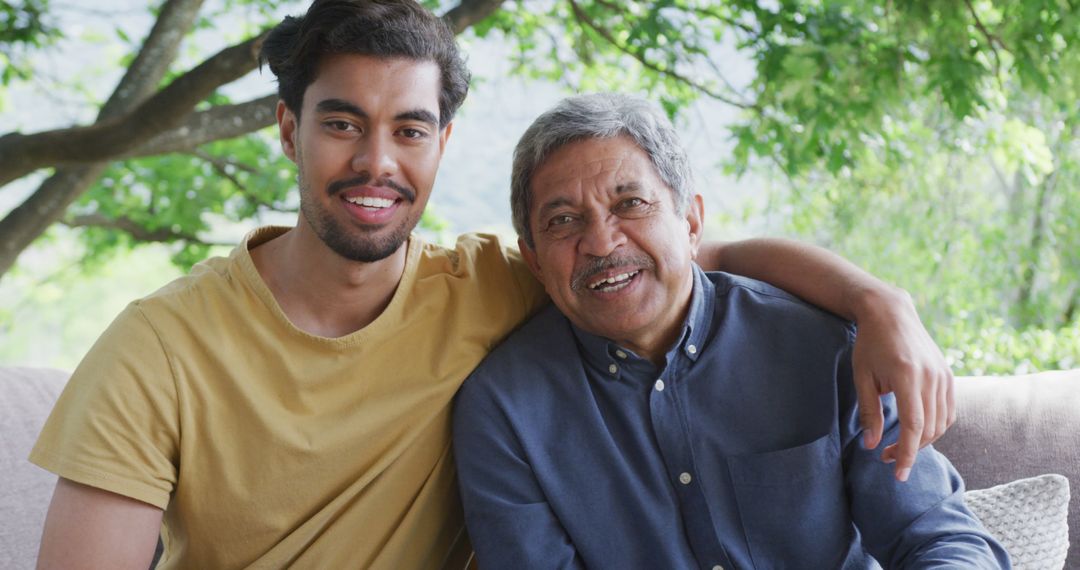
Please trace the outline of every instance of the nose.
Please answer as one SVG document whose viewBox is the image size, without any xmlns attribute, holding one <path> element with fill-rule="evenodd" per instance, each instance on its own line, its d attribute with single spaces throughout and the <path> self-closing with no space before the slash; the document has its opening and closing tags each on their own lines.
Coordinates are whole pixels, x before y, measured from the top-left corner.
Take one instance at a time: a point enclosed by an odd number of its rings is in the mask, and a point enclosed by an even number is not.
<svg viewBox="0 0 1080 570">
<path fill-rule="evenodd" d="M 358 173 L 368 172 L 375 180 L 394 177 L 398 171 L 398 163 L 393 142 L 373 132 L 371 136 L 365 137 L 358 143 L 351 162 L 352 169 Z"/>
<path fill-rule="evenodd" d="M 620 226 L 620 219 L 612 214 L 607 216 L 590 218 L 587 223 L 579 243 L 580 252 L 584 254 L 599 257 L 607 257 L 619 247 L 625 244 L 627 239 Z"/>
</svg>

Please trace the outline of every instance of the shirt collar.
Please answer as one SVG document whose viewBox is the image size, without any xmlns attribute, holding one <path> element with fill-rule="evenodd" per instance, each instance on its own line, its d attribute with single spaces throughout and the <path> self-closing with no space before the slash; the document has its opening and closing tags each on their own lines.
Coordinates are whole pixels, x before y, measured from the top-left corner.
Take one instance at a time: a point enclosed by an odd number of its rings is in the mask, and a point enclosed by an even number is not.
<svg viewBox="0 0 1080 570">
<path fill-rule="evenodd" d="M 698 266 L 692 264 L 693 284 L 689 310 L 678 341 L 666 355 L 669 363 L 678 351 L 694 362 L 701 355 L 708 333 L 715 302 L 715 287 Z M 609 373 L 612 378 L 617 378 L 625 366 L 633 366 L 642 359 L 631 351 L 604 337 L 594 335 L 579 328 L 571 322 L 571 328 L 579 344 L 584 360 L 594 368 Z"/>
<path fill-rule="evenodd" d="M 690 308 L 683 336 L 677 347 L 692 361 L 696 361 L 702 353 L 708 334 L 714 310 L 716 296 L 714 284 L 709 280 L 702 269 L 693 263 L 694 282 Z"/>
</svg>

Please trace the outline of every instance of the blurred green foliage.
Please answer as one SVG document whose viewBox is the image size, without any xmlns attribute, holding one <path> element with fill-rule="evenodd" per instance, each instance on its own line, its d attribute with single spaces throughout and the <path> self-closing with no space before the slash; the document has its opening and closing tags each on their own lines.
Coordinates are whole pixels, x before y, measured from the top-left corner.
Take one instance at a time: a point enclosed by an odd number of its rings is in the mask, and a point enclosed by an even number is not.
<svg viewBox="0 0 1080 570">
<path fill-rule="evenodd" d="M 16 2 L 8 0 L 0 0 L 0 86 L 5 86 L 17 79 L 28 79 L 33 71 L 26 58 L 28 51 L 49 45 L 59 36 L 59 32 L 54 25 L 49 15 L 49 0 L 23 0 Z"/>
</svg>

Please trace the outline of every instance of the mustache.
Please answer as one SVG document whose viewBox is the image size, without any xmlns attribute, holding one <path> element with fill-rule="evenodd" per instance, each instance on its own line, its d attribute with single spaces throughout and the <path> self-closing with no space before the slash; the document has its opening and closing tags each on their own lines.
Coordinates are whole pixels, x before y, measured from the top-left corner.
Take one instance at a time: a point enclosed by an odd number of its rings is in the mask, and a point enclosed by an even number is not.
<svg viewBox="0 0 1080 570">
<path fill-rule="evenodd" d="M 392 189 L 396 192 L 404 199 L 410 202 L 415 202 L 416 198 L 416 192 L 410 188 L 397 183 L 388 178 L 384 178 L 371 183 L 373 177 L 369 174 L 365 173 L 353 178 L 332 182 L 327 185 L 327 194 L 332 196 L 345 190 L 357 186 L 372 185 L 376 187 L 384 187 Z"/>
<path fill-rule="evenodd" d="M 576 291 L 583 290 L 590 279 L 600 273 L 624 267 L 631 267 L 638 269 L 654 270 L 656 266 L 655 261 L 647 255 L 636 253 L 616 256 L 593 257 L 584 265 L 576 270 L 571 277 L 571 290 Z"/>
</svg>

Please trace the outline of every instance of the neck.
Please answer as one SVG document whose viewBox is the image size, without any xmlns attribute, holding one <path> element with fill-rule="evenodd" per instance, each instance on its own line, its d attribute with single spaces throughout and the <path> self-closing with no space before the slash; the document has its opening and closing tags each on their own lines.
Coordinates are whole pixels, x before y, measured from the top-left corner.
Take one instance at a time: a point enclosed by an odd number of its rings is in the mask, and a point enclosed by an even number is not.
<svg viewBox="0 0 1080 570">
<path fill-rule="evenodd" d="M 302 222 L 284 234 L 250 251 L 256 267 L 288 319 L 299 329 L 317 336 L 336 338 L 358 331 L 372 322 L 385 310 L 393 296 L 404 272 L 407 243 L 385 259 L 369 263 L 347 260 L 333 251 Z"/>
<path fill-rule="evenodd" d="M 693 284 L 693 275 L 691 271 L 688 277 L 681 286 L 681 290 L 670 310 L 651 326 L 633 338 L 623 339 L 616 339 L 617 343 L 628 348 L 638 355 L 648 360 L 658 367 L 664 367 L 666 355 L 680 338 L 692 302 Z"/>
</svg>

